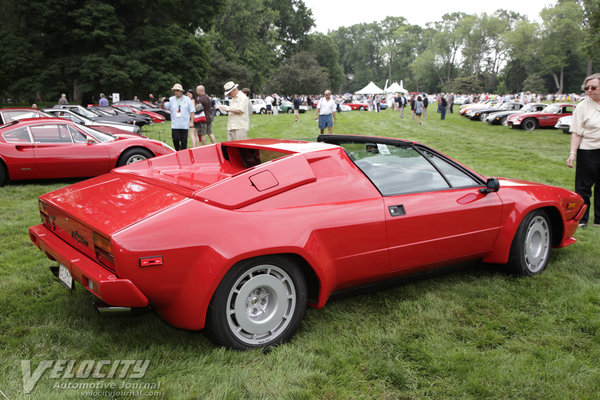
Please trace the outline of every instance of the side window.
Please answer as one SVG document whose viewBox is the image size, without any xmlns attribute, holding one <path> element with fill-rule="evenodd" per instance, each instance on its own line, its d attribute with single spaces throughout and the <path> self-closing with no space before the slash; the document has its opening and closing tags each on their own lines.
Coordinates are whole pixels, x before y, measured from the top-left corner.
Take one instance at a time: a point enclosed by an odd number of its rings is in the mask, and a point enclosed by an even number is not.
<svg viewBox="0 0 600 400">
<path fill-rule="evenodd" d="M 420 154 L 414 148 L 400 147 L 378 143 L 347 143 L 342 145 L 356 164 L 375 185 L 384 196 L 445 189 L 449 188 L 448 184 L 436 169 Z"/>
<path fill-rule="evenodd" d="M 33 138 L 36 143 L 72 143 L 71 136 L 66 125 L 52 124 L 54 125 L 41 125 L 30 127 Z"/>
<path fill-rule="evenodd" d="M 87 143 L 87 137 L 80 132 L 76 129 L 72 127 L 69 126 L 69 130 L 74 143 Z"/>
<path fill-rule="evenodd" d="M 454 187 L 463 187 L 478 186 L 482 184 L 450 163 L 429 151 L 425 150 L 424 153 L 429 160 L 438 168 L 450 183 Z"/>
<path fill-rule="evenodd" d="M 6 142 L 11 143 L 31 143 L 31 139 L 28 132 L 27 127 L 23 127 L 7 132 L 2 135 Z"/>
</svg>

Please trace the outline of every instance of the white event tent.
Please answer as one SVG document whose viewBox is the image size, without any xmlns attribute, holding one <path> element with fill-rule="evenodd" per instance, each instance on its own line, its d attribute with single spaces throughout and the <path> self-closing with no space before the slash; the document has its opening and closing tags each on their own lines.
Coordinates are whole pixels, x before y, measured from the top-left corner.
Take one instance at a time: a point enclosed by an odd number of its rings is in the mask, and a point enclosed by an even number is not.
<svg viewBox="0 0 600 400">
<path fill-rule="evenodd" d="M 375 84 L 371 81 L 369 84 L 362 89 L 356 92 L 355 93 L 355 94 L 360 95 L 372 95 L 383 94 L 383 90 L 381 89 Z"/>
</svg>

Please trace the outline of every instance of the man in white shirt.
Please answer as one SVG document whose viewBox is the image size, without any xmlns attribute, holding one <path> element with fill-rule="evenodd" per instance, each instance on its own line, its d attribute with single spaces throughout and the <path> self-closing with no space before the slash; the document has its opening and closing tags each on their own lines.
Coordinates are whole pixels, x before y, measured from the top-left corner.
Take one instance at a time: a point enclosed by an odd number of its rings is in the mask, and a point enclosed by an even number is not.
<svg viewBox="0 0 600 400">
<path fill-rule="evenodd" d="M 249 101 L 247 96 L 242 91 L 238 89 L 238 85 L 231 81 L 229 81 L 224 85 L 225 95 L 231 97 L 230 106 L 222 105 L 218 107 L 223 111 L 228 111 L 227 134 L 228 140 L 239 140 L 248 138 L 249 122 L 248 105 Z"/>
<path fill-rule="evenodd" d="M 327 89 L 324 93 L 325 96 L 320 99 L 316 109 L 315 120 L 318 120 L 319 130 L 320 128 L 320 134 L 323 134 L 326 126 L 328 130 L 328 134 L 332 134 L 332 130 L 334 119 L 337 123 L 336 112 L 336 106 L 335 102 L 331 97 L 331 91 Z"/>
</svg>

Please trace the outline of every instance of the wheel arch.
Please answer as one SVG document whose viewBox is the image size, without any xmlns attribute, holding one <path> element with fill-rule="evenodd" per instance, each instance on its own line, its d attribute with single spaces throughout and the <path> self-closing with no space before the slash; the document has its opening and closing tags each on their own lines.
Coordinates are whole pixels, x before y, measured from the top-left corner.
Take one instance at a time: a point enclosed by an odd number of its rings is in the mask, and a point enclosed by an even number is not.
<svg viewBox="0 0 600 400">
<path fill-rule="evenodd" d="M 538 207 L 533 206 L 521 211 L 514 210 L 508 214 L 518 213 L 519 218 L 506 218 L 504 223 L 498 235 L 498 239 L 493 249 L 488 255 L 484 257 L 482 261 L 488 263 L 493 263 L 504 264 L 508 262 L 511 247 L 518 229 L 525 216 L 533 211 L 542 210 L 546 212 L 550 220 L 552 236 L 551 241 L 552 247 L 560 246 L 564 232 L 564 224 L 562 216 L 557 207 L 552 205 L 543 205 Z"/>
<path fill-rule="evenodd" d="M 152 157 L 155 157 L 156 155 L 152 150 L 146 147 L 138 145 L 133 145 L 131 146 L 123 149 L 120 153 L 115 163 L 115 167 L 118 167 L 120 161 L 124 154 L 131 150 L 139 149 L 147 151 L 152 154 Z"/>
</svg>

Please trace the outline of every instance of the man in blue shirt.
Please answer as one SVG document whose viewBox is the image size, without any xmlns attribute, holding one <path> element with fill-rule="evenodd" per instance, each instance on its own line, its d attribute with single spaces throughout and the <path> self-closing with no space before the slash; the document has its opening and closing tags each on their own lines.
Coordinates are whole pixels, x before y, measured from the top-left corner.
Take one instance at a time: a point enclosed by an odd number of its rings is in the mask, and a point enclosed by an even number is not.
<svg viewBox="0 0 600 400">
<path fill-rule="evenodd" d="M 108 99 L 105 97 L 104 93 L 100 93 L 99 107 L 100 106 L 104 106 L 108 107 L 109 105 Z"/>
<path fill-rule="evenodd" d="M 195 107 L 194 105 L 188 96 L 184 96 L 183 86 L 177 82 L 173 87 L 174 96 L 171 96 L 167 102 L 164 97 L 161 102 L 161 108 L 169 110 L 171 114 L 171 124 L 172 136 L 175 150 L 187 149 L 188 129 L 194 126 L 194 119 Z"/>
</svg>

